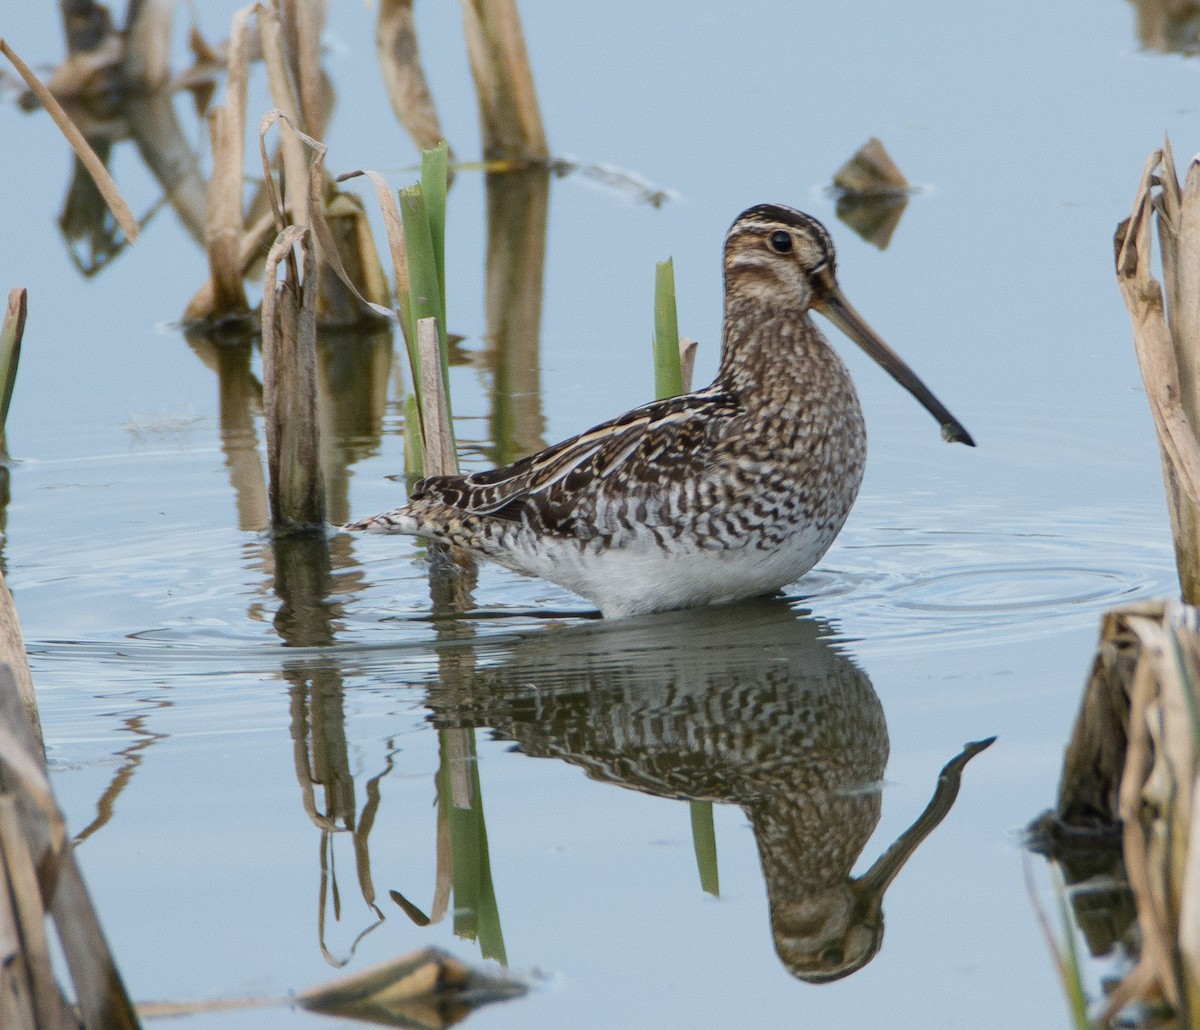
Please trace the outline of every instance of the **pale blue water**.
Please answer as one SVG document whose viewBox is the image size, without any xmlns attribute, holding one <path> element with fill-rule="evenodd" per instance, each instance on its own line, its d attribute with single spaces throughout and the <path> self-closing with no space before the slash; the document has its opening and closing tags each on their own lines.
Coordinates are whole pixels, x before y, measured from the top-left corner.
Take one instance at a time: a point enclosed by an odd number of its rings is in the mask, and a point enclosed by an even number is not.
<svg viewBox="0 0 1200 1030">
<path fill-rule="evenodd" d="M 110 818 L 81 844 L 80 859 L 130 989 L 139 1000 L 287 994 L 335 975 L 321 948 L 340 961 L 377 917 L 362 896 L 349 832 L 331 839 L 341 910 L 321 898 L 323 837 L 296 776 L 306 732 L 315 732 L 359 818 L 379 790 L 368 852 L 381 923 L 357 945 L 349 970 L 431 943 L 478 961 L 479 944 L 455 936 L 450 918 L 420 929 L 387 896 L 393 888 L 428 913 L 434 891 L 438 734 L 447 689 L 473 708 L 492 877 L 509 965 L 546 978 L 529 998 L 476 1014 L 478 1026 L 891 1025 L 895 1027 L 1063 1025 L 1063 1002 L 1027 897 L 1015 832 L 1049 803 L 1103 609 L 1175 589 L 1154 437 L 1112 268 L 1110 236 L 1128 210 L 1145 156 L 1169 130 L 1181 157 L 1200 147 L 1194 61 L 1139 50 L 1125 3 L 815 7 L 768 3 L 525 5 L 523 17 L 553 152 L 626 168 L 679 196 L 656 210 L 573 176 L 552 182 L 541 338 L 541 408 L 549 443 L 649 398 L 653 262 L 674 256 L 682 332 L 700 339 L 698 381 L 715 369 L 720 312 L 720 239 L 737 212 L 764 199 L 804 207 L 832 228 L 845 293 L 975 435 L 978 450 L 944 446 L 926 412 L 830 330 L 861 388 L 872 457 L 859 505 L 828 559 L 780 605 L 596 629 L 585 604 L 551 585 L 486 568 L 475 596 L 480 617 L 458 632 L 431 621 L 425 570 L 408 540 L 335 539 L 327 587 L 280 620 L 272 554 L 222 443 L 215 360 L 170 327 L 206 274 L 202 254 L 167 210 L 102 275 L 80 278 L 55 227 L 72 162 L 48 119 L 0 106 L 6 156 L 0 160 L 0 287 L 29 286 L 30 319 L 8 434 L 14 462 L 2 555 L 31 650 L 56 789 L 74 832 L 91 824 L 116 779 Z M 862 873 L 922 810 L 941 766 L 969 739 L 1000 738 L 967 768 L 959 803 L 887 893 L 885 946 L 865 970 L 829 986 L 797 983 L 776 958 L 755 839 L 743 806 L 716 805 L 721 899 L 700 892 L 686 804 L 587 778 L 582 758 L 534 760 L 488 732 L 512 715 L 489 707 L 497 689 L 612 698 L 611 718 L 654 710 L 665 682 L 700 693 L 709 713 L 726 710 L 730 680 L 803 693 L 815 661 L 870 680 L 891 739 L 880 822 L 855 869 Z M 346 3 L 331 14 L 327 66 L 340 96 L 329 136 L 331 169 L 400 168 L 417 160 L 378 87 L 371 11 Z M 920 190 L 882 253 L 837 222 L 825 187 L 837 166 L 874 134 Z M 485 350 L 483 180 L 464 172 L 452 191 L 448 248 L 450 326 L 473 356 Z M 479 153 L 474 101 L 456 8 L 418 5 L 423 51 L 444 124 L 459 155 Z M 349 421 L 336 443 L 353 458 L 337 518 L 390 508 L 402 498 L 402 426 L 394 385 L 382 410 L 381 440 Z M 480 362 L 453 369 L 453 393 L 470 464 L 486 463 L 491 377 Z M 53 63 L 62 48 L 55 18 L 28 5 L 0 17 L 0 31 L 31 62 Z M 154 204 L 157 190 L 127 143 L 111 163 L 136 212 Z M 195 1025 L 282 1026 L 314 1018 L 277 1011 L 194 1020 Z M 204 4 L 208 37 L 224 35 L 232 5 Z M 694 723 L 690 748 L 736 718 Z M 194 140 L 204 132 L 182 98 L 176 110 Z"/>
</svg>

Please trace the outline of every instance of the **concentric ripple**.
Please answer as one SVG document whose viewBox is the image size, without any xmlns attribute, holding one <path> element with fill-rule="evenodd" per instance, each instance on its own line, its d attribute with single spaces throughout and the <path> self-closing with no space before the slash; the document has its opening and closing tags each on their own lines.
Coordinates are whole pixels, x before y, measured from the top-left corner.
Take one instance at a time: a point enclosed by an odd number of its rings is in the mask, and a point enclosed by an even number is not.
<svg viewBox="0 0 1200 1030">
<path fill-rule="evenodd" d="M 1097 511 L 1054 512 L 1016 522 L 1012 518 L 978 511 L 952 514 L 934 510 L 900 528 L 880 514 L 853 523 L 823 566 L 795 586 L 795 598 L 838 624 L 865 649 L 930 648 L 960 644 L 966 636 L 986 637 L 993 642 L 1040 636 L 1094 620 L 1106 608 L 1140 598 L 1177 592 L 1169 532 L 1158 520 L 1158 511 L 1147 506 L 1144 512 L 1123 512 L 1116 519 Z M 945 528 L 970 524 L 971 530 Z"/>
</svg>

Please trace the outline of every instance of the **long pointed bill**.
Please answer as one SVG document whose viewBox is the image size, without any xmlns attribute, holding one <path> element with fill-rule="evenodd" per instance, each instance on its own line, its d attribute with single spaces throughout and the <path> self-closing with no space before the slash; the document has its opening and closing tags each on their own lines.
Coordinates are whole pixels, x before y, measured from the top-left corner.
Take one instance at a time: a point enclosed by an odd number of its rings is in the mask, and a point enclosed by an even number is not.
<svg viewBox="0 0 1200 1030">
<path fill-rule="evenodd" d="M 823 283 L 824 289 L 813 306 L 857 344 L 918 400 L 939 422 L 944 440 L 976 446 L 970 434 L 933 394 L 912 370 L 875 332 L 848 302 L 831 276 L 826 276 Z"/>
</svg>

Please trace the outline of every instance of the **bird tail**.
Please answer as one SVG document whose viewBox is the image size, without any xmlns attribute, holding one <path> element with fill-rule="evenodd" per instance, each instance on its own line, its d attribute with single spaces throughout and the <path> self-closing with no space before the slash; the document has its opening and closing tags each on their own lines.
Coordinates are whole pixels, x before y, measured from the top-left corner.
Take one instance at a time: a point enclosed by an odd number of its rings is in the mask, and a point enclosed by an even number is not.
<svg viewBox="0 0 1200 1030">
<path fill-rule="evenodd" d="M 406 509 L 401 508 L 361 519 L 346 524 L 343 529 L 350 531 L 362 531 L 378 533 L 387 533 L 415 535 L 420 532 L 418 520 L 411 515 Z"/>
</svg>

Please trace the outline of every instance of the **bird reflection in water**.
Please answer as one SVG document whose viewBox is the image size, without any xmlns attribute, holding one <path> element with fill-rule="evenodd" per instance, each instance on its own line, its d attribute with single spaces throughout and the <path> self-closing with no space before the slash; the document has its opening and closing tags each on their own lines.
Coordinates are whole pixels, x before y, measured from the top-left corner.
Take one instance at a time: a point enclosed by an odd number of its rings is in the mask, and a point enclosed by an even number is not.
<svg viewBox="0 0 1200 1030">
<path fill-rule="evenodd" d="M 850 872 L 880 819 L 882 779 L 888 758 L 888 737 L 882 706 L 867 676 L 831 641 L 828 626 L 796 613 L 780 600 L 766 600 L 730 607 L 697 610 L 542 634 L 518 642 L 499 664 L 478 666 L 468 687 L 442 681 L 428 699 L 438 726 L 486 726 L 530 756 L 558 758 L 584 769 L 591 778 L 662 797 L 737 804 L 746 812 L 755 835 L 767 889 L 775 948 L 787 969 L 801 980 L 823 983 L 849 975 L 871 961 L 883 938 L 883 894 L 904 864 L 953 804 L 963 766 L 992 740 L 970 744 L 942 770 L 933 799 L 915 823 L 859 878 Z"/>
</svg>

